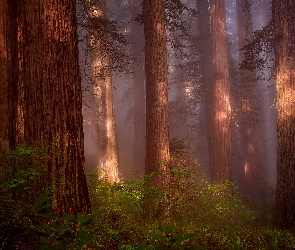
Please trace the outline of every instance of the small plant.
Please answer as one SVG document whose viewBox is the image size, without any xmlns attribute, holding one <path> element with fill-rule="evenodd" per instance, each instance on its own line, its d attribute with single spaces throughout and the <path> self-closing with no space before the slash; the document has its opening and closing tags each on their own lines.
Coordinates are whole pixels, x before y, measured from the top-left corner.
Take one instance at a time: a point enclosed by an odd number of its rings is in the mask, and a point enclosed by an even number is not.
<svg viewBox="0 0 295 250">
<path fill-rule="evenodd" d="M 0 193 L 0 249 L 82 249 L 83 246 L 92 241 L 94 237 L 90 236 L 89 226 L 92 220 L 97 215 L 86 216 L 80 213 L 76 217 L 66 214 L 61 217 L 55 217 L 51 210 L 52 204 L 49 199 L 53 192 L 58 192 L 58 190 L 46 190 L 46 170 L 45 166 L 48 159 L 47 148 L 43 149 L 39 148 L 32 148 L 24 146 L 19 146 L 16 150 L 1 152 L 0 157 L 2 165 L 0 167 L 1 172 Z"/>
<path fill-rule="evenodd" d="M 94 236 L 90 236 L 90 227 L 92 219 L 98 215 L 96 214 L 87 216 L 83 214 L 78 214 L 75 217 L 69 214 L 65 214 L 60 217 L 55 217 L 50 209 L 52 206 L 49 195 L 50 195 L 50 191 L 46 191 L 45 193 L 38 197 L 34 205 L 35 207 L 36 214 L 28 216 L 34 224 L 35 229 L 29 231 L 35 236 L 39 237 L 39 242 L 36 249 L 58 249 L 62 250 L 69 249 L 81 249 L 87 244 L 94 240 Z"/>
<path fill-rule="evenodd" d="M 37 148 L 32 148 L 24 146 L 20 146 L 14 150 L 0 152 L 0 162 L 1 160 L 0 172 L 0 249 L 31 249 L 37 240 L 37 239 L 30 234 L 31 221 L 25 216 L 33 210 L 33 206 L 34 200 L 44 191 L 43 186 L 42 177 L 45 171 L 44 163 L 47 158 L 46 149 Z"/>
<path fill-rule="evenodd" d="M 160 225 L 159 224 L 158 231 L 160 232 L 156 233 L 150 234 L 150 244 L 147 246 L 142 246 L 137 248 L 137 249 L 148 250 L 174 250 L 172 249 L 178 250 L 182 249 L 189 250 L 206 249 L 205 247 L 201 246 L 190 246 L 191 240 L 192 239 L 196 236 L 196 233 L 191 233 L 181 234 L 175 233 L 175 230 L 170 226 L 164 227 L 166 226 Z"/>
</svg>

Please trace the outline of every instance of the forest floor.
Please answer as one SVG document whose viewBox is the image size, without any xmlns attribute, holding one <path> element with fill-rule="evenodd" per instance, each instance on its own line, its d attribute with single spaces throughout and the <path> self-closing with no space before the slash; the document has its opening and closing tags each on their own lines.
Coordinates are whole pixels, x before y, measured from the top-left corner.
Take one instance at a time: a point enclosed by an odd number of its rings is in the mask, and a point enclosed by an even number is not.
<svg viewBox="0 0 295 250">
<path fill-rule="evenodd" d="M 264 197 L 259 205 L 252 205 L 249 197 L 242 196 L 237 192 L 237 188 L 231 183 L 219 184 L 210 184 L 200 176 L 196 176 L 185 169 L 179 168 L 173 171 L 171 181 L 166 189 L 156 188 L 147 188 L 146 183 L 147 178 L 136 181 L 124 182 L 112 185 L 97 180 L 92 176 L 88 176 L 88 180 L 93 212 L 98 213 L 98 217 L 94 221 L 95 225 L 93 233 L 97 238 L 88 246 L 92 249 L 201 249 L 295 249 L 295 234 L 291 231 L 277 229 L 273 224 L 272 197 Z M 155 216 L 158 205 L 168 196 L 169 204 L 165 203 L 169 212 L 169 217 L 161 220 Z M 151 217 L 147 218 L 145 211 L 146 204 L 143 199 L 147 195 L 152 195 L 152 206 Z"/>
<path fill-rule="evenodd" d="M 137 177 L 132 181 L 123 181 L 112 185 L 102 180 L 98 180 L 96 174 L 87 174 L 87 180 L 93 214 L 87 215 L 79 214 L 75 217 L 67 214 L 61 217 L 54 217 L 51 211 L 52 204 L 50 191 L 38 191 L 43 193 L 31 200 L 27 197 L 34 197 L 32 188 L 29 184 L 40 174 L 40 170 L 27 166 L 33 162 L 38 162 L 27 157 L 23 164 L 26 168 L 16 173 L 14 169 L 5 169 L 6 180 L 0 184 L 0 250 L 13 249 L 102 249 L 116 250 L 155 249 L 169 250 L 200 249 L 295 249 L 295 232 L 290 230 L 282 230 L 275 227 L 273 221 L 273 200 L 272 195 L 261 195 L 260 204 L 253 206 L 250 198 L 240 195 L 234 183 L 212 184 L 206 180 L 201 172 L 180 166 L 176 166 L 168 172 L 169 182 L 164 187 L 158 186 L 150 186 L 149 182 L 153 175 Z M 164 217 L 156 216 L 160 208 L 166 212 Z M 28 150 L 28 155 L 32 155 L 32 151 Z M 14 198 L 20 196 L 23 200 Z M 12 175 L 11 179 L 6 177 Z"/>
</svg>

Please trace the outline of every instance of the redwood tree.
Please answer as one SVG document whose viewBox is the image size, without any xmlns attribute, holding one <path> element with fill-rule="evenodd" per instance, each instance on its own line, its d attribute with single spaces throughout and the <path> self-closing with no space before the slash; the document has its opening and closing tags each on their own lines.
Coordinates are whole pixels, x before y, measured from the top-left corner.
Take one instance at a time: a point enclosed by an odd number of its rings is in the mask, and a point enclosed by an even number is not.
<svg viewBox="0 0 295 250">
<path fill-rule="evenodd" d="M 104 178 L 111 183 L 117 182 L 119 181 L 118 158 L 118 153 L 115 120 L 113 104 L 112 87 L 112 80 L 110 66 L 110 60 L 108 34 L 107 25 L 103 25 L 106 21 L 106 0 L 97 0 L 95 1 L 87 1 L 88 11 L 91 29 L 89 30 L 90 36 L 89 43 L 91 51 L 91 60 L 92 78 L 94 86 L 94 97 L 96 109 L 96 120 L 98 140 L 97 142 L 98 150 L 98 166 L 99 176 Z"/>
<path fill-rule="evenodd" d="M 144 0 L 144 17 L 145 49 L 146 84 L 146 174 L 166 168 L 165 164 L 161 164 L 161 162 L 169 160 L 169 135 L 168 112 L 168 89 L 167 70 L 168 72 L 167 61 L 166 36 L 164 16 L 164 5 L 163 0 Z"/>
<path fill-rule="evenodd" d="M 166 34 L 164 12 L 164 0 L 144 0 L 144 23 L 145 45 L 145 58 L 146 80 L 146 162 L 145 169 L 146 175 L 156 171 L 167 170 L 167 164 L 164 162 L 169 160 L 169 135 L 168 112 L 168 86 L 167 73 L 168 69 L 167 64 Z M 151 184 L 158 185 L 165 185 L 166 179 L 164 175 L 157 174 L 152 180 Z M 168 211 L 167 204 L 163 203 L 159 205 L 158 216 L 166 216 Z"/>
<path fill-rule="evenodd" d="M 134 138 L 133 161 L 133 167 L 139 169 L 140 173 L 144 167 L 145 151 L 145 88 L 144 75 L 145 77 L 144 66 L 144 56 L 143 49 L 144 45 L 143 26 L 136 20 L 137 16 L 141 13 L 142 9 L 141 0 L 130 0 L 131 24 L 131 38 L 132 54 L 134 58 L 132 65 L 133 96 L 134 104 Z"/>
<path fill-rule="evenodd" d="M 18 27 L 17 20 L 17 1 L 13 0 L 12 1 L 2 0 L 0 2 L 0 97 L 1 95 L 0 102 L 1 123 L 0 132 L 0 150 L 14 149 L 16 145 L 16 123 L 17 101 L 18 75 L 18 54 L 17 50 L 18 46 L 17 37 L 17 31 Z"/>
<path fill-rule="evenodd" d="M 258 101 L 258 84 L 256 80 L 256 71 L 252 71 L 243 69 L 240 69 L 240 98 L 241 102 L 242 134 L 242 140 L 244 152 L 243 167 L 244 177 L 243 190 L 245 194 L 249 195 L 253 198 L 258 198 L 257 196 L 259 192 L 259 184 L 261 184 L 262 178 L 262 138 L 259 124 Z M 237 12 L 238 34 L 238 44 L 240 49 L 245 46 L 246 42 L 253 39 L 253 29 L 250 0 L 237 0 Z M 239 63 L 243 62 L 244 58 L 244 53 L 241 49 L 239 52 Z"/>
<path fill-rule="evenodd" d="M 295 228 L 295 41 L 295 28 L 294 24 L 295 14 L 295 1 L 287 1 L 273 0 L 273 7 L 274 30 L 275 36 L 275 54 L 276 76 L 277 106 L 278 121 L 277 126 L 278 140 L 277 178 L 276 205 L 277 211 L 277 221 L 280 226 L 287 228 Z"/>
<path fill-rule="evenodd" d="M 9 84 L 8 77 L 9 79 L 8 65 L 9 59 L 8 46 L 7 41 L 9 29 L 8 22 L 9 18 L 8 17 L 8 7 L 7 0 L 1 0 L 0 3 L 0 97 L 1 95 L 0 104 L 1 121 L 0 134 L 0 151 L 9 149 L 9 136 L 8 132 L 9 124 L 9 113 L 8 102 Z"/>
<path fill-rule="evenodd" d="M 210 127 L 210 142 L 211 148 L 208 150 L 212 150 L 210 162 L 210 174 L 214 181 L 221 182 L 232 179 L 232 166 L 231 131 L 231 116 L 230 93 L 229 68 L 227 44 L 225 6 L 224 0 L 210 0 L 211 19 L 212 31 L 212 51 L 213 73 L 213 93 L 211 113 L 212 119 L 212 124 Z"/>
<path fill-rule="evenodd" d="M 19 1 L 19 18 L 20 22 L 19 29 L 23 38 L 23 45 L 21 53 L 23 65 L 21 74 L 23 78 L 24 110 L 23 114 L 24 122 L 24 142 L 29 146 L 49 147 L 48 173 L 47 177 L 48 185 L 58 191 L 53 193 L 54 204 L 53 208 L 56 214 L 60 215 L 66 212 L 74 215 L 80 212 L 90 213 L 90 203 L 83 164 L 84 159 L 83 144 L 82 115 L 82 96 L 78 62 L 78 53 L 76 25 L 75 0 L 56 1 L 46 0 L 33 0 L 31 1 Z"/>
<path fill-rule="evenodd" d="M 212 147 L 211 132 L 213 128 L 212 126 L 213 124 L 212 108 L 213 92 L 213 82 L 212 73 L 213 69 L 212 60 L 212 35 L 210 32 L 210 18 L 209 1 L 197 1 L 198 19 L 198 32 L 202 38 L 197 41 L 200 45 L 200 70 L 201 76 L 202 88 L 204 92 L 203 98 L 204 112 L 206 128 L 206 133 L 208 157 L 209 166 L 211 166 L 213 162 Z"/>
</svg>

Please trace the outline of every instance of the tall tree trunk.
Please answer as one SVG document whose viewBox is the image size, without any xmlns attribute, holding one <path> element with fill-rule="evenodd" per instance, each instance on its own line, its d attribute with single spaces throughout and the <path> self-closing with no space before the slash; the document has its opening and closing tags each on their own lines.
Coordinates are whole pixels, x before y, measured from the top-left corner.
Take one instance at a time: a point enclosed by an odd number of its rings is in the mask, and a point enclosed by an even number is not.
<svg viewBox="0 0 295 250">
<path fill-rule="evenodd" d="M 58 1 L 44 0 L 19 1 L 20 15 L 19 19 L 25 22 L 20 27 L 23 37 L 23 62 L 24 108 L 24 140 L 27 145 L 32 146 L 49 147 L 49 153 L 51 157 L 48 162 L 48 176 L 49 186 L 58 191 L 53 194 L 54 204 L 53 208 L 57 216 L 67 212 L 74 215 L 80 212 L 90 213 L 90 203 L 83 164 L 84 160 L 82 120 L 82 96 L 78 62 L 78 53 L 75 8 L 75 0 Z"/>
<path fill-rule="evenodd" d="M 201 61 L 200 67 L 202 82 L 202 86 L 204 93 L 203 97 L 204 109 L 204 114 L 206 118 L 206 127 L 207 131 L 206 132 L 207 141 L 208 161 L 210 167 L 213 163 L 212 144 L 212 140 L 211 131 L 213 131 L 212 107 L 213 103 L 212 104 L 213 92 L 213 83 L 212 72 L 213 68 L 212 61 L 212 36 L 210 32 L 210 20 L 209 1 L 197 1 L 197 9 L 199 13 L 198 17 L 198 30 L 199 36 L 203 39 L 200 41 L 200 63 Z"/>
<path fill-rule="evenodd" d="M 278 174 L 276 198 L 277 217 L 277 221 L 280 226 L 287 228 L 295 228 L 295 141 L 295 42 L 295 29 L 294 25 L 295 13 L 295 1 L 287 1 L 273 0 L 273 7 L 274 28 L 275 36 L 275 49 L 276 79 L 277 101 L 278 125 L 277 123 L 278 139 L 278 159 L 277 168 Z"/>
<path fill-rule="evenodd" d="M 259 186 L 262 181 L 262 158 L 263 160 L 262 151 L 262 138 L 259 124 L 258 91 L 258 84 L 256 80 L 256 72 L 240 69 L 240 98 L 242 102 L 241 110 L 244 153 L 244 176 L 245 174 L 244 193 L 257 200 L 259 192 Z M 236 4 L 237 8 L 238 38 L 238 43 L 240 49 L 246 44 L 246 40 L 252 40 L 253 38 L 252 32 L 253 32 L 251 9 L 250 2 L 247 0 L 238 0 Z M 240 50 L 239 54 L 239 62 L 241 63 L 244 59 L 244 52 Z"/>
<path fill-rule="evenodd" d="M 131 28 L 132 38 L 131 36 L 132 55 L 135 57 L 132 65 L 133 77 L 133 89 L 134 111 L 134 138 L 133 161 L 133 167 L 140 170 L 144 169 L 145 153 L 145 86 L 144 75 L 145 77 L 144 66 L 144 52 L 143 54 L 144 46 L 143 25 L 134 19 L 141 13 L 141 0 L 131 0 Z"/>
<path fill-rule="evenodd" d="M 144 0 L 144 22 L 145 44 L 145 58 L 146 80 L 146 162 L 145 169 L 146 175 L 156 171 L 167 170 L 168 166 L 164 161 L 169 161 L 169 133 L 168 110 L 168 86 L 167 73 L 168 69 L 167 62 L 166 36 L 164 12 L 164 0 Z M 157 217 L 164 217 L 168 216 L 169 210 L 167 206 L 167 200 L 159 205 Z M 164 175 L 160 175 L 158 174 L 152 178 L 151 185 L 166 185 L 167 179 Z"/>
<path fill-rule="evenodd" d="M 113 104 L 111 72 L 110 67 L 110 61 L 108 48 L 107 27 L 102 27 L 102 30 L 98 33 L 94 28 L 91 32 L 90 42 L 91 50 L 92 75 L 94 83 L 94 97 L 96 105 L 96 113 L 98 137 L 98 152 L 99 156 L 98 169 L 100 177 L 104 177 L 109 183 L 119 182 L 118 157 L 117 139 Z M 88 12 L 90 17 L 90 21 L 94 23 L 99 22 L 104 22 L 106 18 L 106 4 L 105 0 L 99 0 L 90 3 Z"/>
<path fill-rule="evenodd" d="M 17 17 L 18 9 L 16 0 L 9 1 L 1 0 L 0 3 L 0 50 L 0 91 L 1 99 L 0 104 L 1 118 L 0 141 L 0 150 L 14 149 L 16 145 L 16 128 L 17 106 L 18 80 L 18 33 L 17 35 L 18 29 Z"/>
<path fill-rule="evenodd" d="M 226 29 L 226 21 L 224 0 L 210 0 L 212 31 L 213 74 L 214 80 L 213 87 L 212 112 L 213 120 L 210 133 L 211 137 L 212 152 L 211 171 L 211 177 L 218 182 L 222 182 L 232 179 L 232 159 L 231 136 L 231 117 L 230 94 L 229 67 L 228 60 L 227 40 Z"/>
<path fill-rule="evenodd" d="M 9 115 L 10 113 L 8 104 L 9 102 L 9 71 L 12 71 L 12 69 L 9 70 L 9 65 L 13 65 L 10 62 L 10 55 L 8 52 L 8 45 L 9 47 L 8 41 L 9 33 L 8 35 L 9 29 L 9 24 L 8 9 L 8 5 L 7 0 L 0 0 L 0 97 L 1 95 L 0 104 L 1 121 L 0 134 L 0 151 L 9 149 Z"/>
</svg>

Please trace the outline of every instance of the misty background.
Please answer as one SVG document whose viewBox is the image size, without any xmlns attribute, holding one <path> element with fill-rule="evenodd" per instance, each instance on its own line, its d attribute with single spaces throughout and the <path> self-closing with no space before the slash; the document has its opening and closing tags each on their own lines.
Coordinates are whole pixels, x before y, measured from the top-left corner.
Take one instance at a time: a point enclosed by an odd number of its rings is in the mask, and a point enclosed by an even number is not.
<svg viewBox="0 0 295 250">
<path fill-rule="evenodd" d="M 181 16 L 188 35 L 184 35 L 179 29 L 172 33 L 167 27 L 168 42 L 167 43 L 169 76 L 169 102 L 170 138 L 177 138 L 186 142 L 191 148 L 190 156 L 199 163 L 209 179 L 209 167 L 207 133 L 208 123 L 206 117 L 206 110 L 207 102 L 206 98 L 207 86 L 203 76 L 206 52 L 202 46 L 206 41 L 204 17 L 199 5 L 199 1 L 185 0 L 185 4 L 195 11 L 193 15 L 185 11 Z M 112 71 L 113 98 L 119 158 L 119 168 L 121 178 L 126 179 L 130 178 L 135 174 L 144 174 L 145 127 L 144 112 L 144 83 L 145 79 L 144 66 L 144 41 L 143 26 L 140 22 L 141 9 L 139 4 L 136 9 L 129 1 L 109 0 L 107 4 L 107 18 L 117 22 L 118 31 L 124 35 L 129 43 L 123 46 L 123 50 L 130 58 L 130 64 Z M 262 152 L 261 157 L 265 179 L 270 186 L 276 186 L 276 162 L 277 154 L 275 92 L 274 80 L 271 76 L 271 69 L 265 67 L 265 69 L 254 71 L 257 77 L 258 95 L 257 110 L 259 117 L 258 124 L 262 139 Z M 80 25 L 78 29 L 80 65 L 83 88 L 84 142 L 85 148 L 85 168 L 87 172 L 96 172 L 98 165 L 97 140 L 96 122 L 90 52 L 87 43 L 88 29 L 82 25 L 87 23 L 87 15 L 84 5 L 78 2 L 77 11 Z M 233 155 L 233 176 L 239 187 L 239 173 L 245 171 L 243 163 L 244 155 L 242 148 L 243 142 L 241 134 L 242 125 L 239 113 L 240 107 L 240 81 L 237 73 L 239 61 L 238 28 L 237 19 L 237 4 L 235 0 L 226 0 L 228 45 L 229 51 L 231 90 L 231 102 L 233 113 L 232 121 Z M 251 8 L 253 31 L 261 30 L 270 22 L 271 14 L 271 0 L 261 0 L 252 2 Z M 177 49 L 176 43 L 181 43 L 181 49 Z M 265 57 L 265 54 L 261 53 L 260 57 Z M 135 123 L 141 124 L 135 127 Z"/>
</svg>

